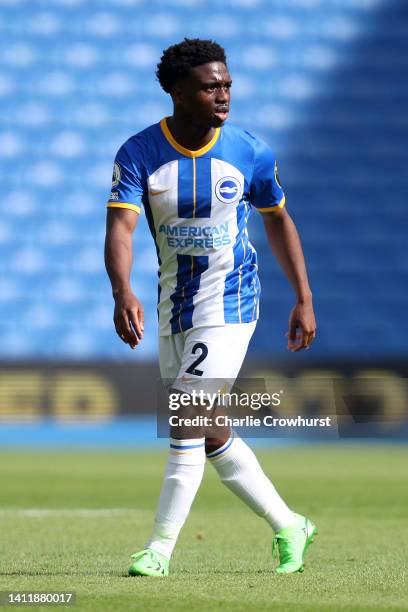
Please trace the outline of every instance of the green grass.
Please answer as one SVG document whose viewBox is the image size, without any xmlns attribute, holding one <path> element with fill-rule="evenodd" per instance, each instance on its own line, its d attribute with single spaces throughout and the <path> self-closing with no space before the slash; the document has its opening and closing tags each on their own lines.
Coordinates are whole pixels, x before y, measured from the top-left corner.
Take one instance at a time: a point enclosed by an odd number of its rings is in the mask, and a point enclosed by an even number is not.
<svg viewBox="0 0 408 612">
<path fill-rule="evenodd" d="M 285 577 L 274 574 L 270 551 L 271 533 L 268 527 L 217 481 L 215 471 L 207 465 L 205 479 L 179 541 L 171 566 L 171 576 L 166 579 L 129 578 L 127 572 L 131 553 L 141 548 L 149 535 L 166 459 L 166 454 L 78 453 L 0 453 L 0 590 L 77 591 L 76 610 L 211 611 L 215 610 L 305 612 L 384 610 L 408 610 L 408 594 L 404 570 L 408 557 L 407 533 L 408 521 L 407 451 L 404 447 L 333 445 L 272 450 L 257 453 L 264 468 L 288 503 L 299 512 L 309 515 L 318 525 L 319 535 L 307 555 L 306 572 Z M 80 509 L 122 509 L 113 515 L 77 514 Z M 60 513 L 25 515 L 21 509 L 61 509 Z M 35 610 L 50 609 L 42 606 Z"/>
</svg>

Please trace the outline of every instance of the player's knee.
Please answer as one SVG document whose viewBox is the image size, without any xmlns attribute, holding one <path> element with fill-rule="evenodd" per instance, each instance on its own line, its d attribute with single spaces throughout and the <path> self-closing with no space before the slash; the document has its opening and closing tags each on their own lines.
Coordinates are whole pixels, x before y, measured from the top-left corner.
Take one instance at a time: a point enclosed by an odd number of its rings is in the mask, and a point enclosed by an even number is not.
<svg viewBox="0 0 408 612">
<path fill-rule="evenodd" d="M 205 443 L 205 450 L 207 454 L 213 452 L 217 450 L 227 442 L 228 438 L 227 436 L 224 440 L 224 437 L 220 437 L 216 438 L 206 438 Z"/>
</svg>

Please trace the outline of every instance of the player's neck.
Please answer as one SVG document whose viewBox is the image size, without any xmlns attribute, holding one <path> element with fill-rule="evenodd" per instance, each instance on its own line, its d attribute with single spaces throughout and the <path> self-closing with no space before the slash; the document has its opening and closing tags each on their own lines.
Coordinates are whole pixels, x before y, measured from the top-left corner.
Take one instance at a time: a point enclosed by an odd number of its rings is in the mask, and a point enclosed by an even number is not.
<svg viewBox="0 0 408 612">
<path fill-rule="evenodd" d="M 215 132 L 215 128 L 203 128 L 192 123 L 175 111 L 172 117 L 167 118 L 167 126 L 177 143 L 187 149 L 192 150 L 197 150 L 203 147 L 209 143 L 213 137 Z"/>
</svg>

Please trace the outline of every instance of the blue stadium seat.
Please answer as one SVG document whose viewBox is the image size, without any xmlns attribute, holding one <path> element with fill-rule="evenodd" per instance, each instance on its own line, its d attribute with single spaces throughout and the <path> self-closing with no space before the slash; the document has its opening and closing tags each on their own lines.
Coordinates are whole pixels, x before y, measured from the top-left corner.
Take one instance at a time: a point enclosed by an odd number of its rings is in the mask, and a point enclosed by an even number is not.
<svg viewBox="0 0 408 612">
<path fill-rule="evenodd" d="M 407 309 L 406 291 L 408 270 L 406 185 L 408 126 L 407 117 L 408 85 L 401 75 L 407 66 L 408 44 L 405 34 L 408 24 L 407 2 L 380 0 L 300 0 L 268 2 L 264 0 L 180 0 L 149 2 L 145 0 L 60 0 L 35 6 L 27 0 L 7 0 L 0 7 L 0 93 L 3 124 L 0 130 L 0 174 L 5 195 L 0 230 L 0 358 L 89 358 L 146 359 L 156 355 L 156 255 L 143 213 L 135 237 L 134 285 L 145 306 L 149 331 L 139 350 L 131 353 L 116 337 L 112 324 L 112 301 L 103 263 L 105 203 L 109 192 L 112 162 L 117 149 L 127 137 L 171 112 L 171 103 L 157 85 L 154 70 L 163 48 L 185 36 L 214 37 L 226 46 L 234 79 L 233 120 L 267 140 L 276 152 L 290 210 L 300 229 L 309 266 L 319 322 L 319 340 L 313 348 L 317 357 L 377 355 L 383 357 L 406 354 L 408 339 L 406 326 L 399 324 Z M 293 299 L 291 291 L 270 255 L 259 218 L 251 224 L 253 240 L 259 251 L 263 287 L 262 318 L 252 349 L 257 354 L 284 354 L 282 335 Z M 23 339 L 16 329 L 23 319 L 28 332 Z"/>
</svg>

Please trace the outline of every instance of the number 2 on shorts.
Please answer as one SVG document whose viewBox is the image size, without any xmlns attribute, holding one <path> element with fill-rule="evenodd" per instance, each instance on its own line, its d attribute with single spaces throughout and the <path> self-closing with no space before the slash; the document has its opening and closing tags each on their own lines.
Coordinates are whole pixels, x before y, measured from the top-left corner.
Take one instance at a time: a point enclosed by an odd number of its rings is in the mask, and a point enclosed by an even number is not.
<svg viewBox="0 0 408 612">
<path fill-rule="evenodd" d="M 199 349 L 201 352 L 199 356 L 186 370 L 187 373 L 198 376 L 203 376 L 204 371 L 196 367 L 207 357 L 208 353 L 208 347 L 203 343 L 198 342 L 194 345 L 192 349 L 192 354 L 195 355 Z"/>
</svg>

